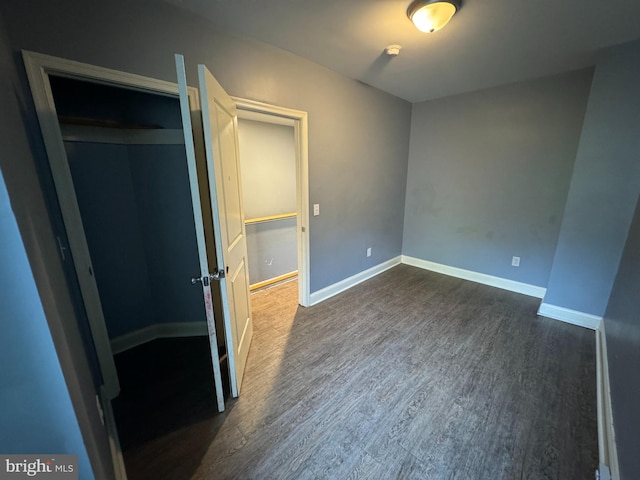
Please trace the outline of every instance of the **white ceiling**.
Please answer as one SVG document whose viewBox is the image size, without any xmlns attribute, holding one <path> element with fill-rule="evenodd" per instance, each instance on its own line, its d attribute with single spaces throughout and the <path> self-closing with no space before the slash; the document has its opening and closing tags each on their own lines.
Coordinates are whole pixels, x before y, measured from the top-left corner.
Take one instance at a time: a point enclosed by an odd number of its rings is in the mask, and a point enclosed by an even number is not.
<svg viewBox="0 0 640 480">
<path fill-rule="evenodd" d="M 238 35 L 247 36 L 289 51 L 350 77 L 412 102 L 416 102 L 567 71 L 592 65 L 599 49 L 640 38 L 640 0 L 463 0 L 462 8 L 445 28 L 432 34 L 420 33 L 405 16 L 410 0 L 166 0 L 175 5 L 207 17 L 222 29 Z M 382 52 L 388 44 L 401 44 L 402 48 L 399 57 L 391 58 Z"/>
</svg>

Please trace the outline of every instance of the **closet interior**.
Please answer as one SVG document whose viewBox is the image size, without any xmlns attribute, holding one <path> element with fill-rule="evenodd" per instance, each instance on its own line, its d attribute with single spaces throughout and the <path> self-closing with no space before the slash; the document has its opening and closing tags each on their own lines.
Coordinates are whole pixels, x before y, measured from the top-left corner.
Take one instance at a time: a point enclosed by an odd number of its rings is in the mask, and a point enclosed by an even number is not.
<svg viewBox="0 0 640 480">
<path fill-rule="evenodd" d="M 121 387 L 121 394 L 112 402 L 126 462 L 127 449 L 203 416 L 216 414 L 215 396 L 202 288 L 191 284 L 190 277 L 199 276 L 199 260 L 178 98 L 63 77 L 50 76 L 51 87 L 92 265 Z M 216 318 L 221 361 L 225 362 L 222 318 Z M 229 374 L 224 364 L 223 377 Z"/>
</svg>

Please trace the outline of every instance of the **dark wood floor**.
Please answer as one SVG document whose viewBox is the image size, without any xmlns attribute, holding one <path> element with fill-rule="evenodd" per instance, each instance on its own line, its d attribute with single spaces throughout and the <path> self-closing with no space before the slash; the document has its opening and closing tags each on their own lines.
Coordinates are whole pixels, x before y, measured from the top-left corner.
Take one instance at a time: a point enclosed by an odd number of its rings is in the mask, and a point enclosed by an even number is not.
<svg viewBox="0 0 640 480">
<path fill-rule="evenodd" d="M 159 339 L 119 354 L 115 358 L 121 385 L 121 393 L 112 403 L 129 480 L 144 479 L 188 479 L 193 472 L 198 459 L 202 457 L 216 436 L 216 431 L 210 424 L 217 415 L 208 340 L 206 336 L 185 338 Z"/>
<path fill-rule="evenodd" d="M 295 306 L 295 283 L 258 293 L 253 297 L 255 332 L 240 398 L 229 402 L 225 414 L 214 414 L 214 400 L 201 400 L 207 390 L 192 377 L 184 388 L 197 393 L 179 408 L 170 409 L 175 417 L 167 426 L 128 445 L 124 452 L 130 478 L 219 479 L 592 479 L 597 465 L 595 343 L 594 332 L 535 315 L 540 300 L 405 266 L 400 266 L 309 309 Z M 189 412 L 181 427 L 176 420 L 182 408 Z M 204 368 L 201 381 L 211 386 L 210 376 Z"/>
</svg>

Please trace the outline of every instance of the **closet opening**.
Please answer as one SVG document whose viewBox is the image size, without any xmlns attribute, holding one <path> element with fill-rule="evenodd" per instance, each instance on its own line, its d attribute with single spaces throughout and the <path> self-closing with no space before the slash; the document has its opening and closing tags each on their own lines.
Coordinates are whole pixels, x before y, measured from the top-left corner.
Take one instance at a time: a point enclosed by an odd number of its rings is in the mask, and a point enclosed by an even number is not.
<svg viewBox="0 0 640 480">
<path fill-rule="evenodd" d="M 128 464 L 128 452 L 136 452 L 135 459 L 147 448 L 150 455 L 175 442 L 174 432 L 211 418 L 218 414 L 212 370 L 212 358 L 201 288 L 192 285 L 189 279 L 199 272 L 199 259 L 179 103 L 177 97 L 50 74 L 49 80 L 81 221 L 75 234 L 85 236 L 90 258 L 90 276 L 94 279 L 120 387 L 120 393 L 111 401 L 126 470 L 135 478 L 136 465 Z M 221 315 L 216 315 L 216 325 L 225 397 L 229 396 L 229 370 L 226 364 L 224 329 Z M 179 436 L 186 450 L 195 452 L 209 444 L 207 434 L 214 438 L 216 431 L 203 431 L 192 437 Z M 176 468 L 189 468 L 189 463 L 165 460 Z M 220 305 L 219 292 L 213 292 L 214 304 Z M 187 478 L 187 470 L 175 474 Z M 82 282 L 77 276 L 73 281 Z"/>
</svg>

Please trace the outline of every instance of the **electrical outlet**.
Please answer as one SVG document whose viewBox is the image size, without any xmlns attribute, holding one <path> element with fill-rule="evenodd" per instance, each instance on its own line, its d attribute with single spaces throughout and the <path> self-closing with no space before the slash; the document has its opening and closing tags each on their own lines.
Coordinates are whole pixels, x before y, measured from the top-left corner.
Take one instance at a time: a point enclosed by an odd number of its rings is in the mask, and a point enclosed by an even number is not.
<svg viewBox="0 0 640 480">
<path fill-rule="evenodd" d="M 366 251 L 366 255 L 367 257 L 371 257 L 372 253 L 372 248 L 370 247 L 368 247 Z"/>
<path fill-rule="evenodd" d="M 315 216 L 319 216 L 320 212 L 320 208 L 319 204 L 313 204 L 313 215 Z"/>
<path fill-rule="evenodd" d="M 512 266 L 517 267 L 521 266 L 520 265 L 520 257 L 516 256 L 513 256 L 512 259 Z"/>
</svg>

